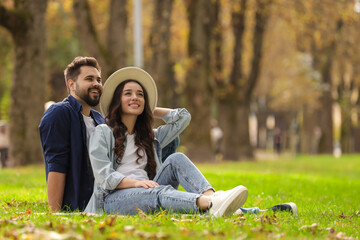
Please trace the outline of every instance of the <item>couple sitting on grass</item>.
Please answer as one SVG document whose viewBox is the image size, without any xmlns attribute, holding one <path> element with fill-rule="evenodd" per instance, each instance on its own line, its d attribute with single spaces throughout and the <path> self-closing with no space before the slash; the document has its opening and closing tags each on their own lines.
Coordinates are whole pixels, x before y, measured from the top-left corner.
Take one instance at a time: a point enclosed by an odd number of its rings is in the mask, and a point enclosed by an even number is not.
<svg viewBox="0 0 360 240">
<path fill-rule="evenodd" d="M 215 217 L 230 216 L 234 214 L 259 212 L 259 208 L 241 208 L 247 199 L 248 191 L 244 186 L 240 185 L 228 191 L 216 191 L 209 183 L 187 156 L 181 153 L 175 153 L 179 140 L 179 134 L 187 127 L 191 118 L 189 112 L 185 109 L 172 109 L 156 107 L 157 101 L 157 90 L 155 82 L 150 75 L 140 68 L 128 67 L 117 71 L 108 78 L 102 90 L 101 81 L 96 81 L 82 92 L 78 83 L 70 90 L 70 95 L 77 95 L 75 98 L 85 102 L 102 95 L 100 101 L 100 107 L 105 119 L 105 123 L 91 126 L 85 122 L 88 139 L 87 146 L 94 179 L 93 191 L 90 199 L 86 205 L 85 212 L 133 215 L 138 213 L 136 207 L 147 213 L 154 212 L 161 209 L 182 213 L 206 213 Z M 49 153 L 46 139 L 42 138 L 48 182 L 48 196 L 50 206 L 55 210 L 67 208 L 63 199 L 54 200 L 53 196 L 55 191 L 49 188 L 54 187 L 54 180 L 53 176 L 56 170 L 51 170 L 56 159 L 47 157 Z M 297 206 L 293 203 L 276 205 L 270 209 L 274 211 L 285 210 L 297 213 Z M 166 124 L 152 130 L 152 123 L 154 118 L 163 120 Z M 173 145 L 171 154 L 163 152 L 169 145 Z M 44 135 L 46 127 L 40 126 L 40 133 Z M 187 192 L 177 190 L 180 184 Z M 45 125 L 46 118 L 43 117 L 42 124 Z M 67 195 L 65 186 L 63 195 Z M 80 73 L 84 66 L 79 66 Z"/>
</svg>

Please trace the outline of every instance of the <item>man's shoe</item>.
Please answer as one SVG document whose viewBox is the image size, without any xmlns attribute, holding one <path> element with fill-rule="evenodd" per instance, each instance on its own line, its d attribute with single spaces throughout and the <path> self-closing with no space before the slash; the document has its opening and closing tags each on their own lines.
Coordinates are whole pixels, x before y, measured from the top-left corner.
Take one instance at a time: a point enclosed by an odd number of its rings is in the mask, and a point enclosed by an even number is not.
<svg viewBox="0 0 360 240">
<path fill-rule="evenodd" d="M 288 211 L 294 214 L 294 215 L 298 215 L 298 209 L 296 204 L 292 202 L 288 203 L 287 203 L 276 205 L 270 208 L 272 210 L 275 212 L 282 211 Z"/>
<path fill-rule="evenodd" d="M 211 206 L 209 210 L 209 214 L 218 217 L 228 216 L 231 215 L 244 204 L 246 200 L 248 195 L 248 191 L 246 187 L 245 187 L 241 185 L 231 189 L 233 190 L 215 192 L 211 203 Z"/>
</svg>

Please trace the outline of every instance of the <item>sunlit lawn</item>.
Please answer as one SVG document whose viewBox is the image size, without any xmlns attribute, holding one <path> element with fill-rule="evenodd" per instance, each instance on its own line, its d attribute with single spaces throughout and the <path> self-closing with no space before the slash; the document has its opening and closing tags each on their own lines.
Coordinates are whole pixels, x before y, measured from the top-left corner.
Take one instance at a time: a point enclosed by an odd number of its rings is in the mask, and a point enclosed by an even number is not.
<svg viewBox="0 0 360 240">
<path fill-rule="evenodd" d="M 105 215 L 101 216 L 69 215 L 56 215 L 48 213 L 46 203 L 46 187 L 44 170 L 43 166 L 33 166 L 14 169 L 0 169 L 0 207 L 0 237 L 15 239 L 136 239 L 160 238 L 167 239 L 236 239 L 253 238 L 262 239 L 275 238 L 298 239 L 324 239 L 328 238 L 339 239 L 359 238 L 360 234 L 360 155 L 349 155 L 337 159 L 330 156 L 302 156 L 274 161 L 240 162 L 225 162 L 214 164 L 196 164 L 215 188 L 226 190 L 238 185 L 245 185 L 250 192 L 245 207 L 257 206 L 263 208 L 286 202 L 295 202 L 299 210 L 299 217 L 294 216 L 288 213 L 269 213 L 258 215 L 247 215 L 234 217 L 213 219 L 207 216 L 193 215 L 180 215 L 168 213 L 156 215 L 143 216 L 139 215 L 130 217 Z"/>
</svg>

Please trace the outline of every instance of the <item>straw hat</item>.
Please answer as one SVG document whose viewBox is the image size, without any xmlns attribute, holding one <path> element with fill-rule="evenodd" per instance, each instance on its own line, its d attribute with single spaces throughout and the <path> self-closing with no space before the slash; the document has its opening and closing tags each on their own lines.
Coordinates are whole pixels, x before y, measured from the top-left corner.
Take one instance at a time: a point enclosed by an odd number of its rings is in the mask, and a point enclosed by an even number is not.
<svg viewBox="0 0 360 240">
<path fill-rule="evenodd" d="M 102 95 L 100 101 L 100 110 L 105 117 L 108 113 L 108 109 L 114 94 L 116 87 L 124 81 L 131 79 L 139 82 L 145 89 L 147 93 L 148 97 L 149 105 L 152 111 L 154 110 L 157 104 L 158 97 L 157 88 L 155 82 L 151 76 L 145 71 L 140 68 L 136 67 L 126 67 L 118 70 L 111 75 L 106 81 L 103 87 Z"/>
</svg>

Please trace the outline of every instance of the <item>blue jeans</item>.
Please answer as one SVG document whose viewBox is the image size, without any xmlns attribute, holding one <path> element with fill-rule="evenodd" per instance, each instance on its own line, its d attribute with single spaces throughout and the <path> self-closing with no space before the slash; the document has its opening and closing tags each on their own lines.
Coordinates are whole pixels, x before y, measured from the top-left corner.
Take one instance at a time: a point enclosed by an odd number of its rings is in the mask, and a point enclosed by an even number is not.
<svg viewBox="0 0 360 240">
<path fill-rule="evenodd" d="M 108 195 L 105 199 L 104 207 L 106 212 L 110 214 L 117 213 L 127 215 L 132 215 L 137 214 L 136 206 L 146 213 L 157 211 L 155 210 L 165 209 L 183 213 L 195 213 L 199 212 L 196 202 L 197 198 L 201 196 L 203 192 L 210 189 L 214 190 L 203 175 L 187 157 L 187 156 L 181 153 L 174 153 L 167 158 L 157 173 L 154 179 L 154 181 L 160 185 L 154 188 L 131 188 L 118 190 Z M 187 192 L 177 190 L 179 183 Z"/>
</svg>

